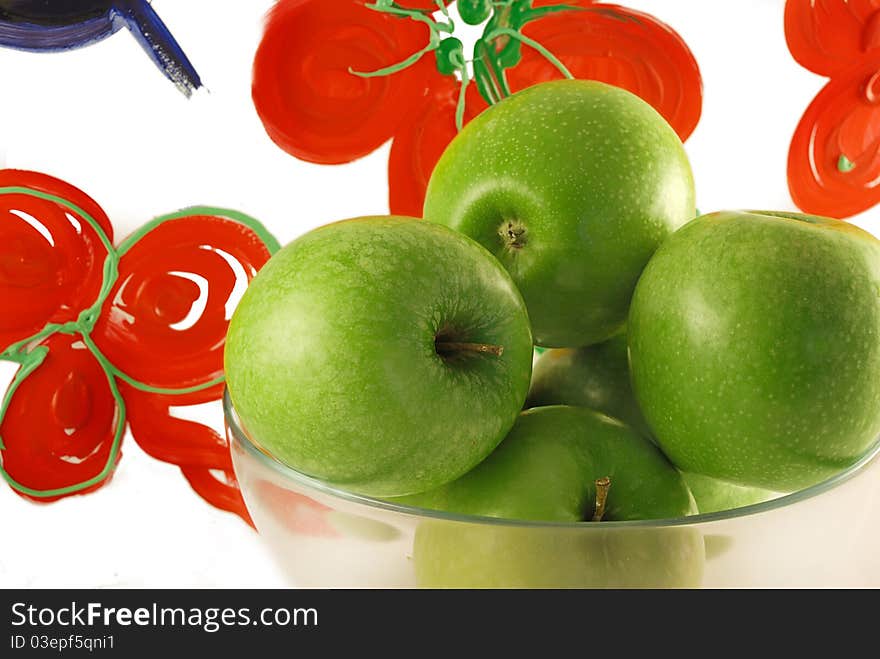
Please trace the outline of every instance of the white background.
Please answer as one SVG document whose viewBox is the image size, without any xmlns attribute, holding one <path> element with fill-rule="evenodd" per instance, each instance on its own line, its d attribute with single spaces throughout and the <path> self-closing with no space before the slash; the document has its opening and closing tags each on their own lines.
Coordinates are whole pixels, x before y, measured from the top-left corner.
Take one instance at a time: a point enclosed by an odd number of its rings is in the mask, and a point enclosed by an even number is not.
<svg viewBox="0 0 880 659">
<path fill-rule="evenodd" d="M 71 182 L 95 198 L 111 216 L 119 239 L 156 215 L 196 204 L 233 207 L 261 219 L 282 243 L 328 221 L 360 215 L 387 213 L 386 167 L 388 146 L 351 165 L 332 167 L 311 166 L 286 155 L 267 138 L 250 101 L 250 66 L 270 0 L 154 0 L 154 5 L 198 69 L 208 89 L 189 102 L 161 76 L 126 31 L 96 45 L 64 54 L 38 56 L 0 48 L 0 164 L 50 173 Z M 214 510 L 193 493 L 176 468 L 150 459 L 130 440 L 124 443 L 124 457 L 111 484 L 95 493 L 41 506 L 19 498 L 0 481 L 0 587 L 101 586 L 285 586 L 255 533 L 234 515 Z M 695 172 L 698 206 L 703 212 L 728 208 L 794 209 L 786 185 L 786 156 L 791 135 L 804 109 L 826 81 L 795 64 L 784 43 L 782 0 L 620 0 L 628 6 L 650 12 L 679 31 L 695 53 L 703 73 L 705 95 L 702 120 L 686 146 Z M 852 220 L 880 235 L 880 208 Z M 216 409 L 204 418 L 220 429 L 221 414 Z"/>
</svg>

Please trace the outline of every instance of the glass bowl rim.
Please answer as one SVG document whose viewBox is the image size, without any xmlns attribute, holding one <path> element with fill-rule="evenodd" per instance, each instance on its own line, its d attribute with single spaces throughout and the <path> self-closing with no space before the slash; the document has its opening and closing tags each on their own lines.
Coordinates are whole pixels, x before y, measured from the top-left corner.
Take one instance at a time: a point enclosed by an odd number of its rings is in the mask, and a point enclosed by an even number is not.
<svg viewBox="0 0 880 659">
<path fill-rule="evenodd" d="M 224 388 L 222 403 L 225 423 L 233 439 L 242 446 L 245 452 L 271 471 L 306 488 L 331 497 L 370 508 L 414 517 L 435 519 L 451 522 L 504 526 L 585 529 L 681 527 L 737 519 L 781 509 L 815 497 L 833 489 L 855 477 L 880 455 L 880 436 L 876 439 L 859 459 L 842 471 L 812 486 L 759 503 L 710 513 L 700 513 L 683 517 L 658 519 L 618 521 L 604 521 L 600 524 L 593 524 L 587 521 L 569 522 L 557 522 L 503 518 L 448 512 L 407 505 L 356 493 L 330 484 L 301 472 L 279 461 L 260 448 L 248 435 L 241 423 L 232 403 L 228 388 Z"/>
</svg>

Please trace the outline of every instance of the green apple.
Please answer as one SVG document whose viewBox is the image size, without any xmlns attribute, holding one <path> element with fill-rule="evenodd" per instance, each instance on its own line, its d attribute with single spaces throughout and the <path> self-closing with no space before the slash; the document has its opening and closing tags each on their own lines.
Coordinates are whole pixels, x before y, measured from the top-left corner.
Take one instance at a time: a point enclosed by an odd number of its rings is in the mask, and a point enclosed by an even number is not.
<svg viewBox="0 0 880 659">
<path fill-rule="evenodd" d="M 536 407 L 548 405 L 571 405 L 589 408 L 623 421 L 646 437 L 650 437 L 650 431 L 633 395 L 629 374 L 627 341 L 625 333 L 621 333 L 605 342 L 579 348 L 563 348 L 546 350 L 539 355 L 534 362 L 531 384 L 525 407 Z"/>
<path fill-rule="evenodd" d="M 696 588 L 702 584 L 706 556 L 704 539 L 698 529 L 686 526 L 610 527 L 604 525 L 583 523 L 583 528 L 515 525 L 504 521 L 493 526 L 465 522 L 430 520 L 420 524 L 415 533 L 413 555 L 417 586 L 426 588 Z"/>
<path fill-rule="evenodd" d="M 429 181 L 424 209 L 424 219 L 450 226 L 474 238 L 495 255 L 509 271 L 526 301 L 537 345 L 551 347 L 575 347 L 603 341 L 623 328 L 634 286 L 650 256 L 667 236 L 695 215 L 692 172 L 680 140 L 670 126 L 651 106 L 626 90 L 593 81 L 564 80 L 539 84 L 521 91 L 485 111 L 466 126 L 444 151 Z"/>
<path fill-rule="evenodd" d="M 563 404 L 589 408 L 621 420 L 653 441 L 650 430 L 639 407 L 631 386 L 626 335 L 622 333 L 603 343 L 574 349 L 565 348 L 545 350 L 534 362 L 531 387 L 526 402 L 527 407 Z M 684 478 L 693 495 L 700 513 L 709 513 L 753 504 L 775 497 L 777 493 L 760 488 L 741 486 L 699 474 L 683 473 Z"/>
<path fill-rule="evenodd" d="M 628 328 L 633 385 L 639 404 L 661 448 L 679 468 L 745 485 L 785 492 L 808 486 L 829 477 L 854 461 L 877 439 L 880 426 L 880 241 L 864 231 L 841 221 L 791 213 L 759 212 L 720 212 L 698 218 L 672 236 L 656 253 L 640 280 L 633 299 Z"/>
<path fill-rule="evenodd" d="M 597 465 L 590 448 L 596 430 L 615 436 L 627 432 L 597 415 L 577 414 L 574 408 L 548 408 L 522 413 L 508 436 L 482 463 L 460 478 L 433 490 L 401 498 L 397 502 L 431 509 L 504 518 L 546 521 L 581 521 L 593 508 L 595 497 L 595 480 L 606 475 L 597 473 Z"/>
<path fill-rule="evenodd" d="M 401 499 L 397 502 L 461 514 L 504 518 L 503 523 L 432 520 L 420 524 L 414 542 L 414 559 L 418 585 L 430 587 L 558 587 L 694 585 L 702 571 L 702 538 L 695 530 L 672 527 L 604 528 L 601 522 L 561 527 L 517 525 L 509 520 L 577 522 L 597 516 L 606 521 L 681 517 L 696 512 L 690 493 L 680 475 L 655 446 L 623 424 L 598 413 L 570 406 L 553 406 L 523 411 L 507 438 L 486 460 L 462 477 L 431 492 Z M 607 496 L 600 504 L 596 489 L 602 489 Z M 606 476 L 611 482 L 607 489 L 599 484 Z"/>
<path fill-rule="evenodd" d="M 231 320 L 226 343 L 225 364 L 229 393 L 243 425 L 254 441 L 284 463 L 314 477 L 357 492 L 379 496 L 401 495 L 430 489 L 461 476 L 488 455 L 512 427 L 527 393 L 532 357 L 532 339 L 524 302 L 508 274 L 486 250 L 470 239 L 447 228 L 411 218 L 365 217 L 326 225 L 299 238 L 275 254 L 250 284 Z"/>
<path fill-rule="evenodd" d="M 695 513 L 690 492 L 679 473 L 653 444 L 624 424 L 600 413 L 578 407 L 558 405 L 531 409 L 521 413 L 509 434 L 493 453 L 467 474 L 438 488 L 404 499 L 409 504 L 463 514 L 542 521 L 580 521 L 591 517 L 595 503 L 595 481 L 604 477 L 611 479 L 602 519 L 609 521 L 673 518 Z"/>
<path fill-rule="evenodd" d="M 763 488 L 743 486 L 721 480 L 693 472 L 682 472 L 683 477 L 693 496 L 699 513 L 713 513 L 733 509 L 763 502 L 780 496 L 780 494 Z"/>
</svg>

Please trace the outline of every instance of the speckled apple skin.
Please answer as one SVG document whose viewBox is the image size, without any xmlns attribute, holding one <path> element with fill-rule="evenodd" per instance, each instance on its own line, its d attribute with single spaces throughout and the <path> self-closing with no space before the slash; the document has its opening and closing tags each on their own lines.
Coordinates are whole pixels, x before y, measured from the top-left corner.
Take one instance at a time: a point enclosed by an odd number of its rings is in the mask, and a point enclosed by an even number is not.
<svg viewBox="0 0 880 659">
<path fill-rule="evenodd" d="M 511 273 L 527 304 L 537 345 L 552 347 L 575 347 L 604 341 L 623 327 L 636 281 L 653 252 L 670 233 L 694 217 L 694 187 L 691 169 L 681 142 L 670 126 L 651 106 L 626 90 L 592 81 L 561 80 L 532 86 L 493 106 L 469 123 L 446 149 L 429 180 L 424 211 L 425 219 L 452 227 L 474 238 L 495 255 Z M 512 246 L 505 230 L 511 226 L 520 233 L 521 246 Z"/>
<path fill-rule="evenodd" d="M 591 518 L 595 501 L 595 480 L 608 475 L 611 480 L 604 520 L 614 521 L 681 517 L 696 512 L 689 490 L 679 473 L 653 444 L 625 425 L 593 411 L 569 406 L 548 406 L 522 412 L 510 434 L 488 458 L 465 476 L 432 492 L 411 498 L 408 502 L 457 513 L 535 521 L 576 522 Z M 509 522 L 497 524 L 425 520 L 416 530 L 413 553 L 417 583 L 423 587 L 556 587 L 694 587 L 701 583 L 704 563 L 704 541 L 698 529 L 671 527 L 617 528 L 598 522 L 556 527 L 517 526 Z"/>
<path fill-rule="evenodd" d="M 632 392 L 629 372 L 627 339 L 625 333 L 621 333 L 602 343 L 578 348 L 549 349 L 540 354 L 534 362 L 531 384 L 525 407 L 536 407 L 550 405 L 573 405 L 595 410 L 622 421 L 645 436 L 650 436 L 650 431 Z"/>
<path fill-rule="evenodd" d="M 459 477 L 487 456 L 511 428 L 525 399 L 531 370 L 532 340 L 525 304 L 505 270 L 479 244 L 447 228 L 410 218 L 368 217 L 335 223 L 310 232 L 281 249 L 253 280 L 231 320 L 226 344 L 225 363 L 230 396 L 245 428 L 257 443 L 283 462 L 311 476 L 366 494 L 384 496 L 424 491 Z M 440 327 L 454 327 L 460 334 L 457 340 L 504 346 L 501 356 L 473 353 L 451 364 L 438 355 L 433 341 Z"/>
<path fill-rule="evenodd" d="M 822 481 L 858 458 L 880 433 L 880 242 L 865 231 L 840 221 L 801 215 L 754 212 L 720 212 L 700 217 L 680 230 L 662 246 L 646 268 L 634 295 L 628 330 L 633 386 L 640 406 L 663 451 L 681 469 L 771 490 L 790 491 Z"/>
<path fill-rule="evenodd" d="M 571 405 L 585 407 L 602 413 L 622 421 L 644 436 L 654 441 L 652 433 L 638 405 L 631 384 L 626 333 L 621 333 L 603 343 L 579 348 L 566 348 L 545 350 L 534 363 L 531 384 L 525 407 L 535 407 L 549 405 Z M 776 497 L 777 493 L 760 488 L 742 486 L 691 472 L 684 472 L 682 476 L 690 489 L 700 513 L 710 513 L 758 503 Z"/>
<path fill-rule="evenodd" d="M 674 518 L 696 513 L 696 507 L 682 476 L 654 444 L 621 422 L 594 411 L 572 406 L 546 406 L 522 412 L 502 444 L 484 461 L 462 477 L 441 487 L 397 502 L 456 513 L 523 520 L 573 522 L 591 519 L 595 504 L 595 480 L 608 476 L 611 481 L 603 519 L 609 521 Z"/>
</svg>

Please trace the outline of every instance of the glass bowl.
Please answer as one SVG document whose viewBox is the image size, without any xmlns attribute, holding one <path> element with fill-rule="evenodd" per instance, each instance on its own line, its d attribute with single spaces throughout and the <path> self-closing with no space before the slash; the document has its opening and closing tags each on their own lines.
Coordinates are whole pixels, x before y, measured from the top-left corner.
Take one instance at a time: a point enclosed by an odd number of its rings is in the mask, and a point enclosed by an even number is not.
<svg viewBox="0 0 880 659">
<path fill-rule="evenodd" d="M 288 468 L 261 450 L 244 432 L 227 393 L 224 397 L 225 420 L 235 472 L 255 526 L 293 586 L 327 588 L 468 587 L 543 587 L 697 587 L 720 588 L 765 587 L 878 587 L 880 578 L 880 441 L 847 471 L 810 488 L 763 503 L 727 511 L 668 520 L 589 523 L 539 523 L 452 514 L 400 505 L 347 492 Z"/>
</svg>

